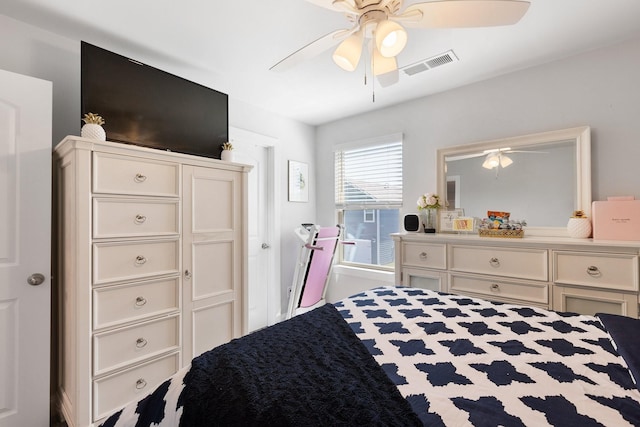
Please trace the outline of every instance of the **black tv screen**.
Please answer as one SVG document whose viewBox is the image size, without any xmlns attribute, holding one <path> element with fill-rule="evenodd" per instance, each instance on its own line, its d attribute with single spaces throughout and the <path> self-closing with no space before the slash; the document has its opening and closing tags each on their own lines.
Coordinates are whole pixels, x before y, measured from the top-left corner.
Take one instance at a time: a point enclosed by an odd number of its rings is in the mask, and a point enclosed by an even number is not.
<svg viewBox="0 0 640 427">
<path fill-rule="evenodd" d="M 228 140 L 228 95 L 82 41 L 81 46 L 81 104 L 82 116 L 87 113 L 94 113 L 103 117 L 107 140 L 220 159 L 221 145 Z"/>
</svg>

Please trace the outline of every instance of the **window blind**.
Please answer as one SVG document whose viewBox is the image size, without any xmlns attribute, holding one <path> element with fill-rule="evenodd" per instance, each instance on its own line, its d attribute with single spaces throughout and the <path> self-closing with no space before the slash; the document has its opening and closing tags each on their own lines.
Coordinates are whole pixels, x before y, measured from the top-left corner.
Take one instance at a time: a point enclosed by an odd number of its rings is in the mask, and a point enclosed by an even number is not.
<svg viewBox="0 0 640 427">
<path fill-rule="evenodd" d="M 403 180 L 402 157 L 402 140 L 387 143 L 355 147 L 350 149 L 340 149 L 335 151 L 335 199 L 336 207 L 340 209 L 389 208 L 400 208 L 402 204 L 402 188 Z"/>
</svg>

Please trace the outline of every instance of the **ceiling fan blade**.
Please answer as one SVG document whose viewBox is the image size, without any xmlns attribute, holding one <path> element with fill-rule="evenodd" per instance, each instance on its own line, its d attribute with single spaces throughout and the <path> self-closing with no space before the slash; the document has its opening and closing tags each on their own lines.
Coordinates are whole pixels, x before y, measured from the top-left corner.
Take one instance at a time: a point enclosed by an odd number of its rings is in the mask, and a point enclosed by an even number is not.
<svg viewBox="0 0 640 427">
<path fill-rule="evenodd" d="M 408 27 L 433 28 L 465 28 L 510 25 L 517 23 L 524 15 L 529 8 L 530 2 L 521 0 L 442 0 L 437 1 L 417 3 L 409 6 L 399 15 L 392 18 L 401 22 Z"/>
<path fill-rule="evenodd" d="M 298 64 L 314 57 L 336 45 L 357 31 L 359 27 L 357 26 L 351 29 L 347 29 L 337 30 L 326 35 L 314 41 L 299 49 L 290 55 L 286 57 L 271 67 L 270 70 L 275 71 L 284 71 L 293 67 Z"/>
<path fill-rule="evenodd" d="M 463 155 L 458 155 L 448 156 L 446 157 L 446 161 L 452 161 L 463 160 L 473 158 L 482 157 L 486 157 L 487 153 L 482 152 L 480 153 L 475 153 Z"/>
<path fill-rule="evenodd" d="M 327 9 L 335 11 L 348 12 L 357 13 L 357 8 L 354 0 L 305 0 L 308 2 Z"/>
</svg>

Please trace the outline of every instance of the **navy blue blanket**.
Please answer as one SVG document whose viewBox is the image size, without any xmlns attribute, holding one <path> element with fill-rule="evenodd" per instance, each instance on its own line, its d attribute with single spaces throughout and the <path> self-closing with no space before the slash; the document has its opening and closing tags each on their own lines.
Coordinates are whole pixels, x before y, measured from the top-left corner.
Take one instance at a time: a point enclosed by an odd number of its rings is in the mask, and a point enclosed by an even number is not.
<svg viewBox="0 0 640 427">
<path fill-rule="evenodd" d="M 259 331 L 216 348 L 194 359 L 190 370 L 185 377 L 185 387 L 182 398 L 184 408 L 180 424 L 185 427 L 210 426 L 414 426 L 423 425 L 398 390 L 333 306 L 326 305 L 304 315 Z"/>
</svg>

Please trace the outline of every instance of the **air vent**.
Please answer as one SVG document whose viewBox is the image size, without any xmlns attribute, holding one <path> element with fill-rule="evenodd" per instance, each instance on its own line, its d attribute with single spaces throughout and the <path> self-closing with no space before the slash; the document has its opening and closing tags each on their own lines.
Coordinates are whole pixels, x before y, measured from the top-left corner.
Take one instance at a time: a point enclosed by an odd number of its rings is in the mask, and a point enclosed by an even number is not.
<svg viewBox="0 0 640 427">
<path fill-rule="evenodd" d="M 418 73 L 443 65 L 458 61 L 458 58 L 452 50 L 433 57 L 425 59 L 410 65 L 401 68 L 402 72 L 409 76 L 412 76 Z"/>
</svg>

